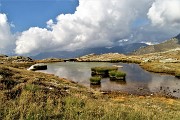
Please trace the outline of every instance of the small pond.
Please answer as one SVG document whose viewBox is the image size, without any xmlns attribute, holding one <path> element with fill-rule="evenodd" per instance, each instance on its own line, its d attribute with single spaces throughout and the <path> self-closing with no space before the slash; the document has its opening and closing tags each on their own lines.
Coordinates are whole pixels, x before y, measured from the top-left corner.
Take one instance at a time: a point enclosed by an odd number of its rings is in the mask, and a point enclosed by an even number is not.
<svg viewBox="0 0 180 120">
<path fill-rule="evenodd" d="M 94 62 L 61 62 L 59 63 L 50 63 L 46 65 L 48 65 L 48 69 L 40 72 L 42 72 L 54 74 L 62 78 L 66 78 L 76 82 L 90 88 L 97 89 L 99 89 L 103 91 L 120 91 L 125 92 L 131 94 L 145 95 L 160 94 L 176 97 L 180 98 L 180 79 L 173 77 L 175 76 L 158 74 L 148 72 L 142 69 L 139 65 L 135 64 L 119 63 L 114 63 Z M 121 81 L 122 82 L 114 81 L 110 81 L 109 78 L 103 78 L 101 81 L 101 86 L 94 86 L 90 85 L 89 79 L 91 76 L 91 69 L 92 67 L 101 66 L 111 66 L 114 65 L 118 65 L 123 66 L 123 68 L 119 68 L 119 70 L 123 71 L 127 74 L 125 82 Z"/>
</svg>

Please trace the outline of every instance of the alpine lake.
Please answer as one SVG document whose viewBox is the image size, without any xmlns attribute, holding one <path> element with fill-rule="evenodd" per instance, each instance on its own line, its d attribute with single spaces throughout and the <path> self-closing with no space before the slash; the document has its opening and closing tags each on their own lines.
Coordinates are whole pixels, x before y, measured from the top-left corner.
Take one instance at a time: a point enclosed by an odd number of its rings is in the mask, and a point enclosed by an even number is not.
<svg viewBox="0 0 180 120">
<path fill-rule="evenodd" d="M 126 63 L 118 63 L 98 62 L 59 62 L 57 63 L 48 63 L 47 66 L 48 70 L 40 70 L 40 72 L 48 73 L 53 74 L 62 78 L 65 78 L 78 83 L 87 87 L 90 89 L 94 89 L 102 91 L 118 91 L 130 94 L 145 95 L 152 95 L 156 94 L 168 96 L 178 98 L 180 98 L 180 79 L 170 75 L 161 74 L 153 73 L 146 71 L 139 66 L 138 64 Z M 100 85 L 92 85 L 90 84 L 91 70 L 92 67 L 99 67 L 101 66 L 123 66 L 118 68 L 119 71 L 122 71 L 126 73 L 126 79 L 123 81 L 111 81 L 110 78 L 102 78 L 101 83 Z"/>
</svg>

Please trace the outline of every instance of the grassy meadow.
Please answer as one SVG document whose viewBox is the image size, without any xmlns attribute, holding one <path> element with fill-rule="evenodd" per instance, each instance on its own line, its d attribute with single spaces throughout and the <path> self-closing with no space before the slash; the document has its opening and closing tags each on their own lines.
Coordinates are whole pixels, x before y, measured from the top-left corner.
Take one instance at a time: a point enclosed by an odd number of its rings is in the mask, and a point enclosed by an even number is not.
<svg viewBox="0 0 180 120">
<path fill-rule="evenodd" d="M 67 120 L 180 120 L 180 99 L 167 98 L 160 96 L 152 95 L 154 96 L 142 96 L 130 95 L 123 93 L 118 92 L 104 93 L 88 89 L 71 81 L 66 80 L 53 75 L 30 71 L 22 68 L 26 65 L 18 66 L 23 69 L 15 68 L 11 66 L 4 65 L 0 65 L 0 119 L 5 120 L 17 119 L 24 120 L 44 120 L 48 119 Z"/>
</svg>

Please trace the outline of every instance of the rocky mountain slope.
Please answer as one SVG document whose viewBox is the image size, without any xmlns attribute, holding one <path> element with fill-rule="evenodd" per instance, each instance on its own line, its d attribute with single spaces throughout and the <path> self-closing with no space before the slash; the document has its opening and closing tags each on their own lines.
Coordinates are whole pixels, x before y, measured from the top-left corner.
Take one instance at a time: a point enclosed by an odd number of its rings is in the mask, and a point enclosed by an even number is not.
<svg viewBox="0 0 180 120">
<path fill-rule="evenodd" d="M 152 45 L 138 49 L 137 51 L 133 52 L 133 54 L 138 55 L 153 53 L 159 52 L 163 52 L 174 49 L 180 48 L 180 34 L 176 36 L 177 37 L 171 38 L 171 39 L 164 42 L 156 45 Z"/>
</svg>

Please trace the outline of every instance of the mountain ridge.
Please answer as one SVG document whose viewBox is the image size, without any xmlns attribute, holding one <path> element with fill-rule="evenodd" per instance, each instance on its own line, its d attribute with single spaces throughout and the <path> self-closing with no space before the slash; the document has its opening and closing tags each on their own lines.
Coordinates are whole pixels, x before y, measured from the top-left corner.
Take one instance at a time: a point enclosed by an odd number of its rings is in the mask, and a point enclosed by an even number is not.
<svg viewBox="0 0 180 120">
<path fill-rule="evenodd" d="M 51 52 L 41 53 L 35 56 L 31 56 L 31 58 L 36 59 L 53 58 L 76 58 L 82 56 L 87 55 L 92 53 L 97 54 L 114 53 L 128 54 L 133 52 L 133 51 L 145 46 L 147 46 L 147 44 L 143 43 L 131 43 L 133 44 L 129 44 L 122 46 L 106 47 L 100 47 L 92 48 L 82 49 L 74 51 L 70 52 L 72 51 L 67 52 L 69 51 L 63 51 Z"/>
<path fill-rule="evenodd" d="M 180 48 L 180 34 L 177 35 L 177 36 L 165 41 L 165 42 L 159 44 L 147 46 L 139 49 L 132 53 L 132 54 L 137 55 L 148 54 L 150 53 L 163 52 L 173 49 Z"/>
</svg>

